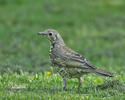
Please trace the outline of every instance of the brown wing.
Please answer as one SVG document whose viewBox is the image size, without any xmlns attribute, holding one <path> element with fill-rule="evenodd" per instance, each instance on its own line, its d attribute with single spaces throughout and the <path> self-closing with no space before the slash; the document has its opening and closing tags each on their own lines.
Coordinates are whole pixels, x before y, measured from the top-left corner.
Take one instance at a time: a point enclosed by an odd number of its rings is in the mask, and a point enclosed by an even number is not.
<svg viewBox="0 0 125 100">
<path fill-rule="evenodd" d="M 63 46 L 62 50 L 63 48 L 62 53 L 63 51 L 62 56 L 63 58 L 64 56 L 65 61 L 65 65 L 67 65 L 67 67 L 79 68 L 84 69 L 95 69 L 95 67 L 88 62 L 85 57 L 82 56 L 76 52 L 72 50 L 66 46 Z"/>
</svg>

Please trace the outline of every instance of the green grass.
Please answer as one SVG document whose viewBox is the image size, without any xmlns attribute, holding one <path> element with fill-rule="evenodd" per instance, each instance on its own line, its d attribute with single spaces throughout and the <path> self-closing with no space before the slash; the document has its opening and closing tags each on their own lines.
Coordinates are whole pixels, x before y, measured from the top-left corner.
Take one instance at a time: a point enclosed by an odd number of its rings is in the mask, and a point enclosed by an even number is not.
<svg viewBox="0 0 125 100">
<path fill-rule="evenodd" d="M 119 76 L 116 78 L 112 79 L 108 78 L 106 79 L 102 77 L 98 77 L 95 75 L 89 75 L 84 77 L 86 78 L 83 78 L 83 84 L 80 91 L 78 93 L 77 86 L 78 84 L 76 79 L 69 79 L 68 82 L 68 86 L 66 91 L 63 91 L 62 88 L 62 83 L 61 77 L 57 74 L 52 74 L 48 76 L 49 75 L 39 73 L 37 74 L 30 74 L 25 72 L 25 73 L 20 74 L 14 73 L 7 73 L 0 76 L 0 81 L 1 79 L 0 85 L 1 83 L 0 92 L 0 98 L 4 100 L 6 99 L 13 100 L 21 99 L 26 100 L 34 100 L 38 99 L 53 100 L 58 100 L 59 98 L 62 100 L 73 100 L 80 99 L 80 100 L 84 98 L 85 99 L 94 99 L 102 98 L 105 100 L 109 99 L 110 100 L 115 100 L 119 99 L 121 100 L 125 99 L 124 95 L 125 91 L 125 84 L 124 87 L 122 87 L 118 86 L 117 88 L 115 87 L 111 87 L 103 89 L 96 89 L 97 85 L 104 84 L 104 82 L 107 80 L 111 80 L 109 81 L 116 79 L 120 81 L 125 81 L 124 77 L 123 76 Z"/>
<path fill-rule="evenodd" d="M 108 99 L 124 100 L 125 98 L 124 92 L 118 89 L 111 88 L 103 90 L 97 90 L 93 88 L 86 91 L 85 87 L 91 86 L 95 87 L 100 84 L 102 84 L 107 80 L 119 80 L 120 83 L 125 83 L 125 60 L 125 14 L 124 12 L 125 8 L 125 1 L 123 0 L 72 0 L 72 2 L 69 0 L 50 0 L 52 1 L 46 0 L 0 0 L 0 74 L 0 81 L 1 89 L 0 93 L 1 99 L 13 99 L 17 100 L 18 98 L 23 99 L 29 100 L 34 99 L 64 99 L 82 99 L 84 98 L 93 100 L 101 98 Z M 100 68 L 114 73 L 118 76 L 112 79 L 100 77 L 101 76 L 91 75 L 85 76 L 82 88 L 79 95 L 76 88 L 77 84 L 77 80 L 73 79 L 68 81 L 69 85 L 68 86 L 69 91 L 62 91 L 61 82 L 61 77 L 58 75 L 43 76 L 44 72 L 51 71 L 50 67 L 49 54 L 49 43 L 45 38 L 37 36 L 37 32 L 44 30 L 48 28 L 53 28 L 59 31 L 67 45 L 87 58 L 91 63 Z M 23 86 L 27 87 L 25 89 L 21 89 L 15 90 L 10 88 L 16 85 Z M 37 72 L 39 77 L 35 77 Z"/>
</svg>

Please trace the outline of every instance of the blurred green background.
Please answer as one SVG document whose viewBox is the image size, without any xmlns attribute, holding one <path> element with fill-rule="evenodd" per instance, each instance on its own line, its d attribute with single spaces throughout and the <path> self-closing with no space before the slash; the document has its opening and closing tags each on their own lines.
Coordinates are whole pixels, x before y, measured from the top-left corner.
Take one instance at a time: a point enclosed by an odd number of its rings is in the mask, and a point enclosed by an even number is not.
<svg viewBox="0 0 125 100">
<path fill-rule="evenodd" d="M 119 74 L 124 74 L 125 70 L 125 11 L 125 0 L 0 0 L 0 73 L 11 71 L 16 72 L 20 72 L 24 71 L 36 73 L 37 72 L 43 72 L 46 70 L 48 70 L 51 65 L 49 59 L 49 41 L 44 38 L 37 35 L 37 32 L 42 31 L 46 29 L 51 28 L 58 30 L 62 36 L 66 44 L 74 50 L 80 53 L 87 58 L 90 62 L 96 66 L 110 71 Z"/>
</svg>

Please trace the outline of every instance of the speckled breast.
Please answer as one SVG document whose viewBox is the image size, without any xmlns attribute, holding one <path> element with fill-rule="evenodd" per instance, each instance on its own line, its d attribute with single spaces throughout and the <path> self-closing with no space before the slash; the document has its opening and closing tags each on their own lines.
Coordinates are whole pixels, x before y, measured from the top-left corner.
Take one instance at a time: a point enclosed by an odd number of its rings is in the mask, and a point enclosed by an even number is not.
<svg viewBox="0 0 125 100">
<path fill-rule="evenodd" d="M 67 67 L 65 65 L 65 68 L 62 62 L 58 63 L 60 62 L 57 63 L 57 58 L 58 60 L 57 56 L 52 47 L 51 46 L 49 55 L 51 60 L 51 61 L 54 66 L 54 70 L 58 73 L 63 77 L 72 78 L 78 78 L 87 73 L 85 71 L 84 73 L 81 69 L 77 68 L 73 68 Z"/>
</svg>

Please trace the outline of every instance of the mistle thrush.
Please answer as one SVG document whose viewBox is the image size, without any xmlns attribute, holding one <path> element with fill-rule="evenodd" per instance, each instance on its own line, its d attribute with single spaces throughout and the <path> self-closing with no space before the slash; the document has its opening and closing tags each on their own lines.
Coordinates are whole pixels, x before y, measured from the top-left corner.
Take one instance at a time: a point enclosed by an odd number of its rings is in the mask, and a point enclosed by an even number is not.
<svg viewBox="0 0 125 100">
<path fill-rule="evenodd" d="M 94 73 L 100 75 L 109 77 L 113 77 L 114 75 L 111 73 L 97 68 L 93 66 L 93 65 L 88 62 L 86 58 L 82 56 L 78 53 L 74 51 L 65 45 L 65 44 L 62 38 L 58 32 L 56 30 L 52 29 L 48 29 L 43 32 L 38 32 L 39 35 L 43 35 L 45 37 L 50 40 L 51 44 L 50 49 L 50 55 L 49 53 L 51 61 L 54 66 L 54 67 L 57 71 L 62 77 L 63 81 L 63 89 L 67 88 L 66 87 L 66 79 L 69 78 L 78 78 L 79 82 L 78 88 L 79 90 L 82 83 L 82 81 L 81 77 L 85 74 L 90 73 Z"/>
</svg>

